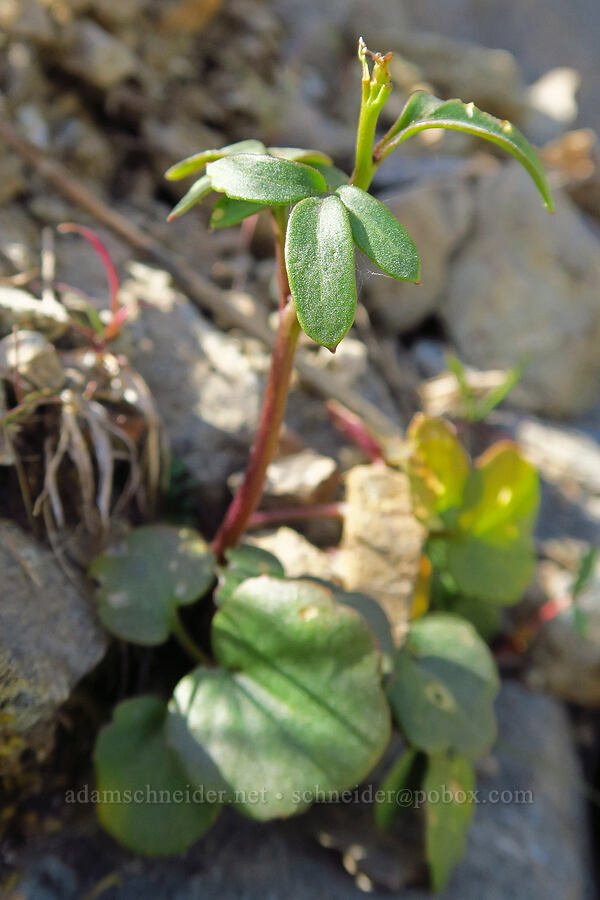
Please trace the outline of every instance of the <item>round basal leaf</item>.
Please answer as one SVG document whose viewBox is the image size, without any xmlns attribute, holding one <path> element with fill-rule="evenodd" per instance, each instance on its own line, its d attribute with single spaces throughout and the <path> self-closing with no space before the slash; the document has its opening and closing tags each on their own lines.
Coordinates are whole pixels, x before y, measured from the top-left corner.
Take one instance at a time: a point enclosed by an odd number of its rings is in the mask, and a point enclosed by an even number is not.
<svg viewBox="0 0 600 900">
<path fill-rule="evenodd" d="M 417 414 L 410 423 L 407 435 L 410 443 L 411 453 L 407 467 L 407 473 L 410 480 L 414 511 L 417 516 L 426 522 L 433 523 L 440 515 L 461 506 L 466 483 L 470 470 L 469 458 L 457 438 L 455 430 L 451 424 L 439 418 Z"/>
<path fill-rule="evenodd" d="M 207 163 L 231 155 L 242 153 L 253 153 L 264 154 L 267 150 L 262 142 L 255 140 L 245 140 L 217 149 L 210 149 L 202 151 L 184 159 L 169 168 L 164 176 L 169 180 L 179 180 L 189 176 L 203 169 Z"/>
<path fill-rule="evenodd" d="M 368 595 L 357 591 L 346 591 L 336 584 L 320 578 L 308 576 L 302 579 L 311 583 L 318 584 L 332 591 L 334 596 L 337 601 L 353 609 L 363 617 L 369 626 L 380 652 L 386 657 L 391 657 L 396 649 L 389 620 L 384 610 L 378 602 Z"/>
<path fill-rule="evenodd" d="M 230 789 L 230 800 L 249 817 L 265 819 L 297 813 L 321 796 L 353 787 L 370 771 L 386 747 L 390 732 L 389 711 L 380 683 L 380 658 L 369 630 L 361 616 L 336 601 L 331 591 L 304 581 L 286 581 L 266 576 L 245 581 L 217 612 L 212 625 L 213 653 L 223 668 L 216 670 L 198 668 L 179 683 L 170 706 L 169 740 L 186 767 L 190 780 L 201 785 L 206 777 L 206 759 L 210 760 Z M 187 740 L 181 731 L 182 718 L 187 722 Z"/>
<path fill-rule="evenodd" d="M 250 216 L 258 214 L 265 209 L 265 204 L 241 200 L 237 200 L 224 196 L 219 199 L 213 208 L 210 220 L 210 225 L 211 229 L 216 229 L 228 227 L 236 225 Z"/>
<path fill-rule="evenodd" d="M 219 586 L 215 596 L 215 602 L 220 605 L 231 596 L 237 587 L 245 580 L 262 575 L 269 575 L 279 578 L 285 578 L 284 567 L 274 554 L 262 548 L 251 545 L 240 545 L 240 546 L 228 549 L 224 554 L 228 565 L 219 572 Z"/>
<path fill-rule="evenodd" d="M 335 191 L 341 186 L 349 184 L 349 177 L 345 172 L 333 165 L 329 165 L 317 162 L 310 162 L 311 167 L 320 172 L 326 181 L 328 190 Z"/>
<path fill-rule="evenodd" d="M 222 158 L 207 165 L 207 173 L 211 180 L 213 189 L 224 193 L 231 198 L 263 203 L 267 205 L 281 205 L 290 204 L 326 191 L 327 187 L 325 180 L 315 169 L 301 163 L 266 155 L 250 154 L 238 154 Z"/>
<path fill-rule="evenodd" d="M 192 603 L 206 592 L 214 579 L 216 563 L 213 553 L 201 537 L 191 529 L 162 525 L 140 527 L 131 531 L 118 547 L 112 548 L 94 559 L 89 574 L 99 582 L 96 594 L 100 619 L 107 629 L 119 638 L 144 645 L 156 645 L 167 641 L 176 607 Z"/>
<path fill-rule="evenodd" d="M 522 598 L 533 576 L 535 565 L 535 546 L 532 536 L 519 534 L 511 542 L 495 542 L 493 534 L 477 536 L 466 533 L 460 533 L 447 540 L 447 559 L 448 569 L 460 592 L 478 601 L 506 605 L 515 604 Z"/>
<path fill-rule="evenodd" d="M 332 166 L 333 162 L 331 158 L 326 154 L 320 151 L 307 149 L 288 147 L 268 147 L 268 153 L 276 157 L 304 163 L 313 166 L 316 164 L 327 166 Z"/>
<path fill-rule="evenodd" d="M 388 697 L 403 732 L 414 746 L 431 753 L 454 749 L 472 757 L 479 756 L 491 746 L 496 733 L 493 703 L 499 684 L 495 663 L 489 649 L 469 623 L 453 615 L 438 613 L 428 615 L 412 624 L 406 643 L 396 654 L 394 673 L 388 684 Z"/>
<path fill-rule="evenodd" d="M 417 91 L 409 98 L 401 115 L 386 137 L 386 142 L 382 152 L 384 156 L 408 138 L 421 131 L 432 128 L 441 128 L 460 131 L 477 136 L 497 144 L 516 158 L 529 173 L 540 192 L 546 206 L 552 212 L 554 208 L 553 199 L 545 173 L 535 150 L 522 134 L 508 121 L 499 119 L 479 110 L 473 103 L 465 103 L 458 99 L 444 101 L 424 91 Z"/>
<path fill-rule="evenodd" d="M 459 528 L 476 535 L 493 534 L 499 539 L 503 536 L 509 542 L 514 536 L 512 525 L 531 531 L 535 522 L 540 500 L 539 477 L 535 466 L 524 458 L 517 445 L 506 440 L 495 444 L 476 461 L 476 466 L 465 485 L 463 508 L 459 520 Z"/>
<path fill-rule="evenodd" d="M 521 598 L 531 579 L 535 564 L 533 530 L 539 505 L 539 478 L 535 467 L 523 458 L 517 446 L 506 441 L 495 445 L 480 458 L 465 484 L 463 505 L 458 522 L 458 532 L 448 541 L 447 554 L 448 568 L 461 592 L 476 599 L 505 604 L 517 602 Z"/>
<path fill-rule="evenodd" d="M 420 264 L 418 252 L 410 235 L 384 204 L 354 185 L 345 185 L 338 188 L 336 192 L 348 211 L 354 241 L 363 252 L 386 273 L 398 280 L 418 282 L 420 277 Z"/>
<path fill-rule="evenodd" d="M 167 218 L 169 222 L 182 215 L 202 200 L 212 190 L 210 178 L 204 174 L 194 183 L 183 197 L 172 210 Z"/>
<path fill-rule="evenodd" d="M 320 345 L 334 349 L 353 324 L 356 307 L 356 290 L 353 243 L 347 212 L 338 197 L 331 196 L 321 200 L 313 198 L 305 200 L 294 207 L 289 218 L 285 250 L 285 258 L 291 293 L 300 324 L 305 333 Z"/>
<path fill-rule="evenodd" d="M 464 854 L 468 827 L 474 813 L 473 794 L 475 787 L 475 773 L 469 760 L 458 755 L 450 756 L 444 754 L 433 756 L 429 759 L 423 786 L 427 800 L 425 809 L 426 819 L 426 850 L 430 871 L 431 881 L 434 891 L 441 891 L 447 883 L 454 867 Z"/>
<path fill-rule="evenodd" d="M 97 813 L 103 827 L 124 846 L 134 852 L 152 856 L 179 854 L 205 833 L 217 817 L 220 806 L 205 801 L 190 783 L 176 755 L 165 743 L 164 727 L 167 711 L 166 704 L 156 697 L 146 696 L 124 701 L 115 708 L 113 722 L 101 730 L 95 747 L 94 758 L 98 796 Z"/>
</svg>

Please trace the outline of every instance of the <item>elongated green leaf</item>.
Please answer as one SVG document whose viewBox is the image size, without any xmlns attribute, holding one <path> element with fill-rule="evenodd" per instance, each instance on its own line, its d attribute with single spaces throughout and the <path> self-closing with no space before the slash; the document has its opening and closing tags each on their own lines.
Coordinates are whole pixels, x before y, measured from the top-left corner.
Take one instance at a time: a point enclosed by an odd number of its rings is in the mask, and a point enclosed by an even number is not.
<svg viewBox="0 0 600 900">
<path fill-rule="evenodd" d="M 236 225 L 245 219 L 266 209 L 265 204 L 261 203 L 232 199 L 226 196 L 222 196 L 217 202 L 213 208 L 210 220 L 210 225 L 211 229 L 217 229 L 224 228 Z"/>
<path fill-rule="evenodd" d="M 488 749 L 495 738 L 495 723 L 493 701 L 499 686 L 497 670 L 489 649 L 469 623 L 451 614 L 435 613 L 413 622 L 405 645 L 397 652 L 394 674 L 388 685 L 388 696 L 401 728 L 411 743 L 422 750 L 433 753 L 453 749 L 475 758 Z"/>
<path fill-rule="evenodd" d="M 199 535 L 191 529 L 162 525 L 140 527 L 131 531 L 119 547 L 108 550 L 92 562 L 89 574 L 100 582 L 96 594 L 99 616 L 106 628 L 117 637 L 144 645 L 157 645 L 168 639 L 176 607 L 194 602 L 206 592 L 214 579 L 216 562 L 210 549 Z"/>
<path fill-rule="evenodd" d="M 255 140 L 244 140 L 221 148 L 204 150 L 180 161 L 168 169 L 164 176 L 169 180 L 180 180 L 203 169 L 207 163 L 237 153 L 255 153 L 264 154 L 267 150 L 262 142 Z"/>
<path fill-rule="evenodd" d="M 334 161 L 326 154 L 320 151 L 307 149 L 288 147 L 268 147 L 268 153 L 276 157 L 304 163 L 313 166 L 315 163 L 327 166 L 332 166 Z"/>
<path fill-rule="evenodd" d="M 475 786 L 475 774 L 471 763 L 462 756 L 441 754 L 430 757 L 423 786 L 426 794 L 426 848 L 430 871 L 432 886 L 435 892 L 441 891 L 447 883 L 454 867 L 464 854 L 468 827 L 474 812 L 472 796 Z"/>
<path fill-rule="evenodd" d="M 204 802 L 204 798 L 190 790 L 189 780 L 175 753 L 167 746 L 164 736 L 164 725 L 168 707 L 157 697 L 146 696 L 124 701 L 115 708 L 113 722 L 100 731 L 94 754 L 97 788 L 100 798 L 96 808 L 102 826 L 123 845 L 133 852 L 154 856 L 178 854 L 192 844 L 212 825 L 219 811 L 218 804 Z"/>
<path fill-rule="evenodd" d="M 310 162 L 311 167 L 315 169 L 323 175 L 327 184 L 327 188 L 331 191 L 335 191 L 338 187 L 349 184 L 349 177 L 345 172 L 333 165 L 328 165 L 317 162 Z"/>
<path fill-rule="evenodd" d="M 356 287 L 352 233 L 345 208 L 338 197 L 331 196 L 321 200 L 311 198 L 299 203 L 292 211 L 288 224 L 285 252 L 286 264 L 292 297 L 301 326 L 306 334 L 322 346 L 334 349 L 350 328 L 354 320 L 356 305 Z"/>
<path fill-rule="evenodd" d="M 207 175 L 203 175 L 194 183 L 182 198 L 171 211 L 166 220 L 170 221 L 182 215 L 188 211 L 210 193 L 212 189 L 210 179 Z"/>
<path fill-rule="evenodd" d="M 215 615 L 212 628 L 213 651 L 222 669 L 198 668 L 180 682 L 174 693 L 167 727 L 169 744 L 177 751 L 192 783 L 205 783 L 208 760 L 229 787 L 229 800 L 251 818 L 266 819 L 301 812 L 323 792 L 341 791 L 357 784 L 373 767 L 389 741 L 389 710 L 381 687 L 380 662 L 370 631 L 360 615 L 337 602 L 331 592 L 315 584 L 263 576 L 243 582 Z"/>
<path fill-rule="evenodd" d="M 385 205 L 366 192 L 352 185 L 338 187 L 337 192 L 348 212 L 354 240 L 360 249 L 385 272 L 398 280 L 417 282 L 420 277 L 420 264 L 418 252 L 408 232 L 389 211 Z"/>
<path fill-rule="evenodd" d="M 440 128 L 462 131 L 495 143 L 514 156 L 529 173 L 538 188 L 546 206 L 552 212 L 554 208 L 554 203 L 546 176 L 540 161 L 534 149 L 522 134 L 508 121 L 498 119 L 480 110 L 471 103 L 465 103 L 458 99 L 444 101 L 424 91 L 417 91 L 409 98 L 401 115 L 386 137 L 385 142 L 381 149 L 381 158 L 385 157 L 403 141 L 421 131 L 433 128 Z"/>
<path fill-rule="evenodd" d="M 380 830 L 385 831 L 391 827 L 399 814 L 404 809 L 409 808 L 412 804 L 408 801 L 412 794 L 411 787 L 419 756 L 418 751 L 408 746 L 400 755 L 388 771 L 380 785 L 377 793 L 383 792 L 383 796 L 376 800 L 374 812 L 375 823 Z"/>
<path fill-rule="evenodd" d="M 222 158 L 207 165 L 207 173 L 211 180 L 213 189 L 224 193 L 231 198 L 263 203 L 267 205 L 283 205 L 290 204 L 326 191 L 327 187 L 325 180 L 315 169 L 301 163 L 260 154 L 238 154 Z"/>
</svg>

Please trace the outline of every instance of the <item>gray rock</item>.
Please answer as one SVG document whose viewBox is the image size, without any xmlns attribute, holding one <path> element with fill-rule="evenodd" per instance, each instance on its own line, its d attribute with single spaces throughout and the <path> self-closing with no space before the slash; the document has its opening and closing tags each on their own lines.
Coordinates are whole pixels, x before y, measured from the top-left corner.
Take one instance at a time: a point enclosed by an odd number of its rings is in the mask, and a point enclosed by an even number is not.
<svg viewBox="0 0 600 900">
<path fill-rule="evenodd" d="M 206 320 L 184 297 L 173 290 L 168 274 L 137 264 L 131 268 L 134 277 L 123 283 L 122 298 L 134 310 L 134 316 L 122 338 L 119 346 L 127 355 L 132 365 L 145 379 L 153 395 L 173 452 L 198 480 L 202 503 L 211 516 L 221 509 L 228 496 L 226 479 L 245 465 L 249 444 L 258 419 L 262 381 L 257 369 L 266 368 L 266 355 L 256 350 L 254 365 L 239 341 L 221 332 Z"/>
<path fill-rule="evenodd" d="M 69 318 L 66 308 L 59 302 L 50 298 L 39 300 L 28 292 L 8 286 L 0 285 L 0 335 L 11 331 L 14 326 L 34 329 L 55 336 L 65 331 L 68 325 Z"/>
<path fill-rule="evenodd" d="M 286 507 L 326 503 L 333 500 L 339 480 L 339 473 L 336 461 L 309 449 L 304 449 L 297 453 L 292 453 L 276 459 L 268 466 L 261 503 L 261 508 Z M 228 480 L 233 491 L 241 484 L 243 473 L 238 473 Z"/>
<path fill-rule="evenodd" d="M 35 759 L 42 760 L 51 749 L 57 710 L 68 697 L 76 683 L 97 664 L 106 649 L 107 639 L 96 620 L 92 609 L 89 589 L 84 582 L 67 577 L 52 553 L 23 532 L 13 523 L 0 519 L 0 569 L 2 573 L 0 617 L 0 741 L 3 745 L 3 772 L 18 767 L 20 754 L 26 748 L 33 752 Z"/>
<path fill-rule="evenodd" d="M 399 640 L 405 635 L 416 580 L 418 575 L 425 534 L 424 527 L 414 518 L 407 475 L 399 471 L 382 465 L 355 466 L 346 476 L 346 507 L 339 566 L 344 586 L 349 589 L 363 591 L 377 599 L 388 615 L 395 635 Z"/>
<path fill-rule="evenodd" d="M 334 558 L 320 550 L 295 530 L 287 527 L 281 527 L 273 531 L 267 531 L 250 537 L 249 542 L 272 553 L 280 560 L 288 577 L 295 578 L 306 575 L 331 580 L 335 579 L 336 569 Z"/>
<path fill-rule="evenodd" d="M 206 517 L 205 524 L 212 529 L 229 497 L 227 478 L 245 468 L 249 448 L 258 420 L 265 376 L 268 369 L 268 354 L 260 345 L 233 333 L 223 333 L 205 319 L 185 297 L 175 292 L 166 273 L 138 264 L 130 266 L 133 277 L 123 283 L 121 299 L 131 305 L 133 316 L 118 345 L 150 387 L 166 429 L 173 453 L 185 464 L 197 481 L 199 510 Z M 292 388 L 285 420 L 288 429 L 300 438 L 296 446 L 307 446 L 334 460 L 346 442 L 331 426 L 323 401 L 296 385 Z M 347 375 L 349 384 L 391 416 L 397 416 L 387 388 L 364 360 L 357 366 L 354 354 Z"/>
<path fill-rule="evenodd" d="M 546 697 L 529 694 L 516 683 L 505 684 L 498 700 L 500 739 L 493 758 L 481 770 L 478 783 L 479 798 L 465 856 L 440 900 L 559 900 L 592 900 L 584 802 L 579 789 L 580 773 L 566 714 L 561 705 Z M 23 900 L 73 900 L 86 894 L 108 873 L 117 874 L 111 892 L 116 900 L 201 900 L 315 900 L 363 900 L 365 893 L 354 882 L 334 852 L 317 846 L 306 834 L 319 825 L 312 812 L 287 822 L 253 823 L 225 811 L 209 834 L 182 857 L 173 860 L 135 861 L 93 826 L 86 808 L 60 833 L 38 837 L 16 860 L 23 873 L 15 889 Z M 414 889 L 379 891 L 371 885 L 372 896 L 400 900 L 430 900 L 428 891 Z M 404 870 L 414 870 L 414 841 L 397 845 L 395 854 L 405 859 Z M 350 823 L 361 812 L 353 802 L 343 809 Z"/>
<path fill-rule="evenodd" d="M 596 565 L 594 574 L 576 599 L 576 606 L 570 605 L 571 593 L 576 573 L 547 560 L 540 564 L 537 580 L 545 600 L 554 602 L 558 608 L 567 604 L 557 615 L 541 624 L 536 634 L 529 652 L 526 677 L 528 685 L 536 690 L 550 693 L 561 699 L 584 706 L 600 708 L 600 565 Z"/>
<path fill-rule="evenodd" d="M 24 382 L 24 387 L 30 390 L 45 389 L 52 391 L 59 391 L 65 382 L 65 374 L 55 347 L 40 334 L 34 331 L 20 330 L 0 340 L 0 377 L 11 381 L 17 373 Z"/>
<path fill-rule="evenodd" d="M 441 314 L 463 360 L 480 368 L 507 368 L 526 358 L 530 361 L 522 380 L 511 394 L 511 402 L 528 410 L 555 416 L 572 416 L 591 407 L 600 394 L 600 358 L 597 351 L 600 334 L 600 244 L 567 197 L 557 195 L 557 215 L 548 216 L 527 173 L 515 162 L 493 175 L 482 179 L 476 198 L 476 229 L 473 239 L 466 242 L 451 268 L 447 300 L 439 307 Z"/>
<path fill-rule="evenodd" d="M 415 285 L 396 281 L 380 272 L 373 263 L 366 261 L 364 282 L 368 295 L 368 306 L 386 328 L 399 332 L 415 327 L 437 308 L 446 290 L 451 256 L 465 235 L 472 219 L 473 203 L 470 191 L 464 179 L 457 173 L 447 180 L 430 179 L 390 197 L 382 196 L 390 210 L 409 231 L 417 247 L 421 260 L 421 285 Z"/>
<path fill-rule="evenodd" d="M 109 90 L 135 74 L 138 68 L 138 62 L 134 54 L 127 45 L 110 34 L 94 22 L 85 19 L 75 21 L 65 38 L 66 45 L 56 57 L 56 63 L 67 72 L 80 78 L 103 91 Z"/>
</svg>

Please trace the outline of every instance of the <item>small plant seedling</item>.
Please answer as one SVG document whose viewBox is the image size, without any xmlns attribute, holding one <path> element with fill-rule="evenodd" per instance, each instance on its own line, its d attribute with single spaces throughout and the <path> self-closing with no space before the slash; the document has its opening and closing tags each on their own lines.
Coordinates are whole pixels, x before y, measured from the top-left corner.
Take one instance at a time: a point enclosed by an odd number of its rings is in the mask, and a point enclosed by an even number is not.
<svg viewBox="0 0 600 900">
<path fill-rule="evenodd" d="M 196 178 L 169 218 L 184 214 L 203 199 L 217 195 L 210 219 L 213 230 L 231 226 L 260 211 L 269 210 L 273 221 L 280 292 L 279 319 L 260 421 L 245 475 L 210 548 L 188 530 L 151 525 L 132 532 L 121 552 L 105 554 L 94 562 L 101 619 L 114 635 L 150 646 L 176 635 L 197 665 L 177 685 L 169 702 L 144 696 L 123 702 L 99 737 L 95 757 L 98 785 L 118 788 L 144 779 L 150 787 L 175 788 L 185 781 L 202 793 L 202 801 L 185 810 L 175 804 L 162 805 L 160 819 L 142 803 L 130 805 L 118 796 L 101 798 L 99 813 L 104 827 L 128 847 L 147 854 L 178 852 L 209 828 L 224 802 L 261 821 L 306 810 L 319 791 L 341 791 L 354 786 L 372 770 L 387 746 L 392 715 L 409 748 L 388 774 L 387 783 L 396 786 L 421 776 L 431 789 L 452 783 L 469 792 L 473 784 L 472 760 L 490 747 L 496 731 L 492 706 L 499 680 L 489 649 L 471 624 L 453 613 L 437 611 L 413 622 L 404 646 L 396 648 L 385 613 L 372 598 L 312 579 L 288 579 L 274 556 L 239 544 L 261 495 L 266 470 L 275 452 L 300 330 L 332 352 L 350 329 L 356 312 L 355 246 L 398 281 L 419 282 L 420 266 L 417 249 L 403 225 L 368 191 L 375 171 L 402 142 L 425 129 L 444 128 L 482 137 L 511 153 L 528 170 L 550 210 L 553 203 L 544 173 L 532 147 L 513 126 L 458 100 L 441 100 L 422 90 L 413 94 L 389 132 L 376 141 L 377 119 L 390 94 L 389 54 L 370 53 L 361 38 L 362 93 L 353 173 L 345 174 L 321 151 L 273 147 L 251 140 L 193 154 L 167 171 L 168 179 Z M 515 602 L 530 576 L 533 557 L 531 531 L 538 502 L 537 476 L 512 445 L 499 445 L 472 466 L 450 427 L 441 421 L 418 417 L 409 431 L 413 450 L 408 466 L 416 510 L 431 531 L 430 553 L 442 555 L 455 595 L 492 604 Z M 462 850 L 472 808 L 457 801 L 439 807 L 429 801 L 425 811 L 427 853 L 435 889 L 442 888 Z M 204 654 L 184 628 L 177 611 L 180 605 L 211 600 L 215 602 L 209 654 Z M 389 805 L 374 812 L 381 828 L 391 824 L 397 808 Z"/>
</svg>

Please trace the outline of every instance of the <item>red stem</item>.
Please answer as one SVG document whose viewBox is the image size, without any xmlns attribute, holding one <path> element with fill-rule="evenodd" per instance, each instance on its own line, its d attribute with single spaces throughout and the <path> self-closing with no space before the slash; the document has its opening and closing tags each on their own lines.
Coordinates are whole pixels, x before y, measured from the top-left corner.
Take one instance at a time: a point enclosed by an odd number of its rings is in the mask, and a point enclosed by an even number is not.
<svg viewBox="0 0 600 900">
<path fill-rule="evenodd" d="M 295 351 L 300 331 L 300 327 L 293 304 L 289 301 L 280 313 L 279 324 L 258 427 L 243 482 L 237 492 L 213 541 L 213 550 L 218 558 L 222 558 L 225 550 L 237 544 L 245 531 L 249 520 L 260 502 L 266 470 L 275 453 L 289 389 Z"/>
<path fill-rule="evenodd" d="M 341 502 L 333 502 L 328 504 L 314 505 L 289 508 L 278 508 L 254 512 L 247 524 L 247 529 L 256 529 L 284 522 L 309 520 L 319 518 L 343 518 L 345 514 L 345 504 Z"/>
</svg>

